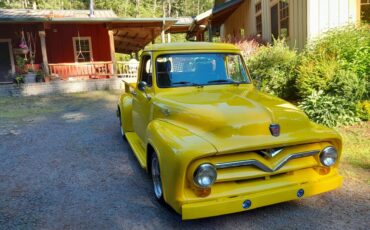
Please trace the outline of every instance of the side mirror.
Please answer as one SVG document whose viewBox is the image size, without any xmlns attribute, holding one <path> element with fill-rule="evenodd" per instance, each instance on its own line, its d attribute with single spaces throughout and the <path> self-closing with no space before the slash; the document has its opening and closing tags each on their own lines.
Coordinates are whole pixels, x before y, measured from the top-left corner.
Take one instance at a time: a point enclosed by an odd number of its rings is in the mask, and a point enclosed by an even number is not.
<svg viewBox="0 0 370 230">
<path fill-rule="evenodd" d="M 140 81 L 138 85 L 138 89 L 141 91 L 145 92 L 145 91 L 147 87 L 147 83 L 143 81 Z"/>
<path fill-rule="evenodd" d="M 141 80 L 138 84 L 137 88 L 141 91 L 144 92 L 145 95 L 148 100 L 151 100 L 151 98 L 147 93 L 146 91 L 147 87 L 148 87 L 146 82 L 142 81 Z"/>
</svg>

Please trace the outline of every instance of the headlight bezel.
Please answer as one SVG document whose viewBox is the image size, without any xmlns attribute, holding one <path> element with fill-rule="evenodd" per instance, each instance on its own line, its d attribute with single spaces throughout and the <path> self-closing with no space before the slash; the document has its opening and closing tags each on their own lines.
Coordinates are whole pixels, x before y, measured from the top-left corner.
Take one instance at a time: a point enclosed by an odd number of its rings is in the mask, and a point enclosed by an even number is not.
<svg viewBox="0 0 370 230">
<path fill-rule="evenodd" d="M 338 158 L 338 153 L 337 149 L 333 146 L 326 146 L 321 152 L 319 156 L 320 162 L 323 166 L 328 167 L 334 166 L 337 162 Z M 331 163 L 330 161 L 331 158 Z M 329 164 L 328 162 L 329 159 Z"/>
<path fill-rule="evenodd" d="M 196 187 L 203 189 L 207 189 L 211 187 L 216 182 L 217 176 L 217 170 L 215 166 L 213 164 L 209 163 L 202 163 L 204 164 L 200 164 L 196 169 L 193 174 L 193 182 Z M 214 175 L 212 179 L 211 177 L 210 183 L 207 185 L 201 183 L 200 177 L 202 173 L 210 173 Z"/>
</svg>

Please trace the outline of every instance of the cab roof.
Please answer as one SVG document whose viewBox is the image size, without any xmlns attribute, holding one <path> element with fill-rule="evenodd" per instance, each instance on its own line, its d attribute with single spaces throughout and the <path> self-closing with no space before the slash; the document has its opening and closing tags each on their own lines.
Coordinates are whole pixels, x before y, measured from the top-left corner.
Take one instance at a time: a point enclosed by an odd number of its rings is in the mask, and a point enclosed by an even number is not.
<svg viewBox="0 0 370 230">
<path fill-rule="evenodd" d="M 200 50 L 226 50 L 239 51 L 241 50 L 234 45 L 225 43 L 220 43 L 200 42 L 182 42 L 180 43 L 164 43 L 151 45 L 144 49 L 144 51 L 186 51 L 195 50 L 193 51 Z"/>
</svg>

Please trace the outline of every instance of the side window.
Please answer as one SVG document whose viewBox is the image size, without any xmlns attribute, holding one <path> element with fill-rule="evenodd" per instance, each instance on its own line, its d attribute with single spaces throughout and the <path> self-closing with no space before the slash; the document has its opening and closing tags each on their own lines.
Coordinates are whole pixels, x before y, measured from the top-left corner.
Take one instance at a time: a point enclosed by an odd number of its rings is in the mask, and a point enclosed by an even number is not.
<svg viewBox="0 0 370 230">
<path fill-rule="evenodd" d="M 241 82 L 245 81 L 247 75 L 246 74 L 242 65 L 243 65 L 241 59 L 239 55 L 229 55 L 225 57 L 226 68 L 228 76 L 228 79 L 230 79 L 236 82 Z"/>
<path fill-rule="evenodd" d="M 152 86 L 152 72 L 151 57 L 148 55 L 144 56 L 143 56 L 141 61 L 140 78 L 141 76 L 140 81 L 142 81 L 146 82 L 148 86 Z"/>
</svg>

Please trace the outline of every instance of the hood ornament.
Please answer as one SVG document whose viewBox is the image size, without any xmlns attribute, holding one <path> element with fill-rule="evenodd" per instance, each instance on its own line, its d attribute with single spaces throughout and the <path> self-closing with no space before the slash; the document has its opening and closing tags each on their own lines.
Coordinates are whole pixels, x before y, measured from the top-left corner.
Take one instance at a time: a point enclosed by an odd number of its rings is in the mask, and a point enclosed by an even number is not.
<svg viewBox="0 0 370 230">
<path fill-rule="evenodd" d="M 270 124 L 269 129 L 271 133 L 271 135 L 276 137 L 280 135 L 280 125 L 278 124 Z"/>
</svg>

